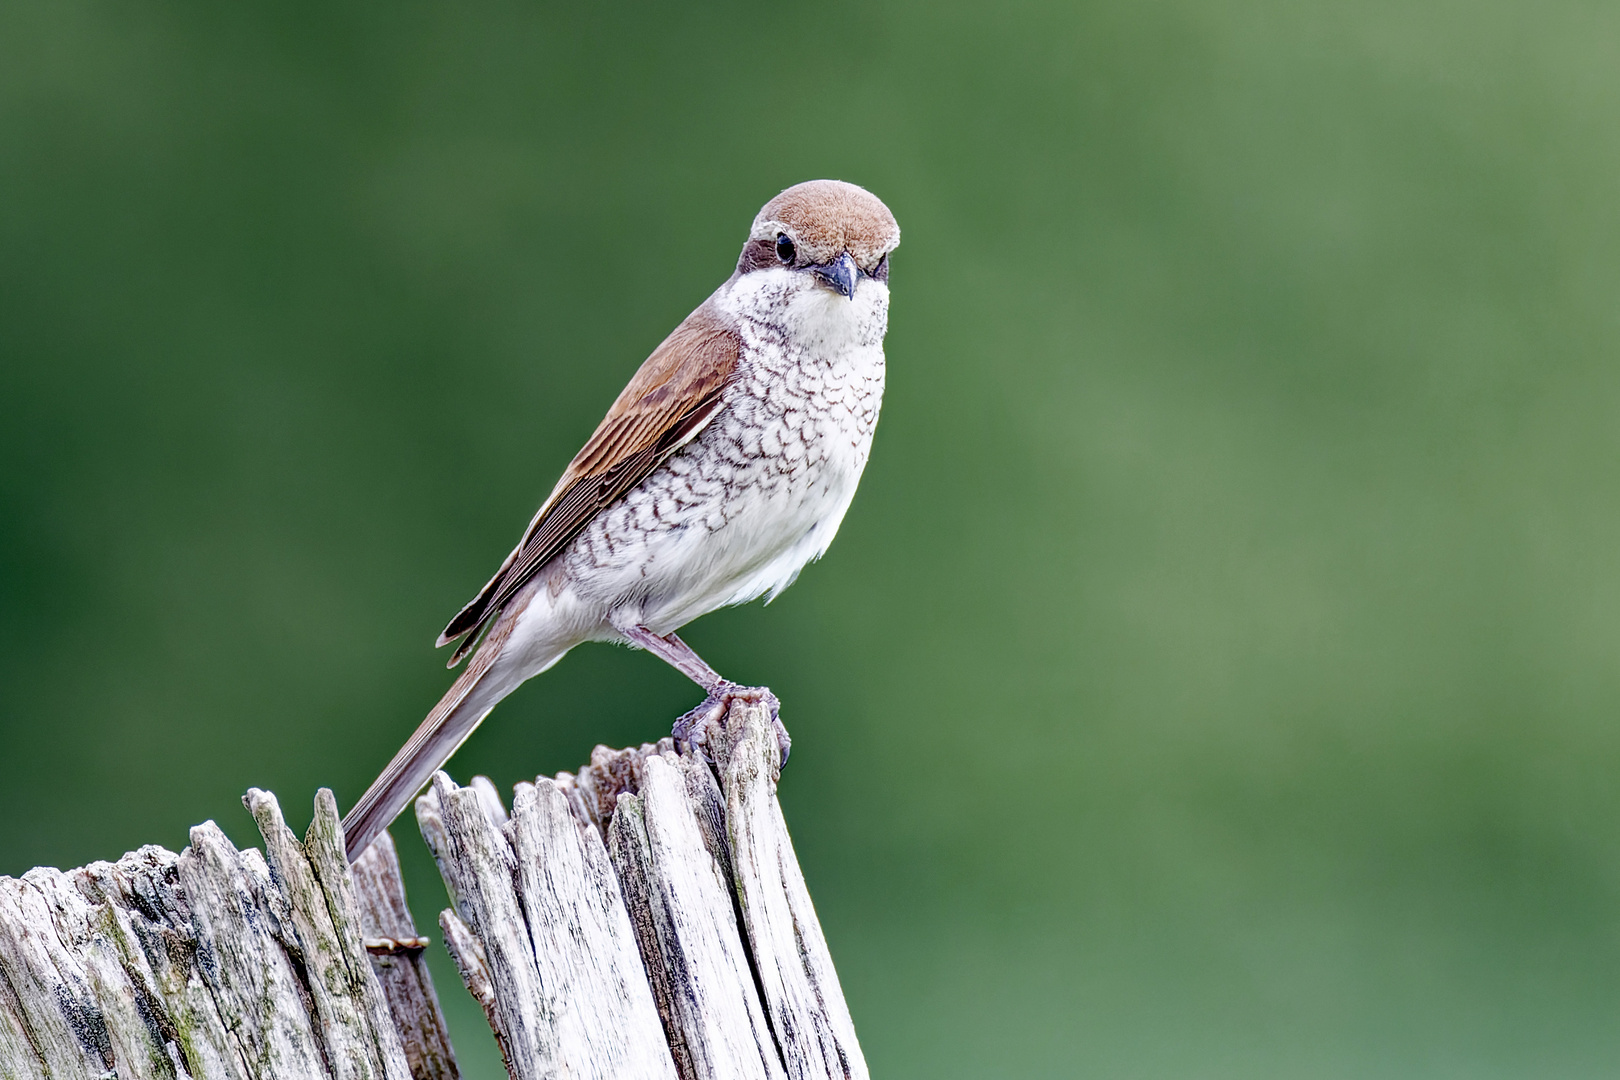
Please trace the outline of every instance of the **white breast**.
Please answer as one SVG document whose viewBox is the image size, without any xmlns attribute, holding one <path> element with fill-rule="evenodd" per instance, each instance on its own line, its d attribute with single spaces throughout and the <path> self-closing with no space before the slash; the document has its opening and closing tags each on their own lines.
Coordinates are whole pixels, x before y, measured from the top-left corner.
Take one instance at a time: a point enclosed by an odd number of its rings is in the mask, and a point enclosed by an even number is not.
<svg viewBox="0 0 1620 1080">
<path fill-rule="evenodd" d="M 640 601 L 645 626 L 664 634 L 713 609 L 775 594 L 790 585 L 805 564 L 826 552 L 850 504 L 869 455 L 883 391 L 887 288 L 864 280 L 853 301 L 819 288 L 772 296 L 766 289 L 738 289 L 718 299 L 737 317 L 743 341 L 738 372 L 717 419 L 628 497 L 595 520 L 569 553 L 571 579 L 606 602 Z"/>
</svg>

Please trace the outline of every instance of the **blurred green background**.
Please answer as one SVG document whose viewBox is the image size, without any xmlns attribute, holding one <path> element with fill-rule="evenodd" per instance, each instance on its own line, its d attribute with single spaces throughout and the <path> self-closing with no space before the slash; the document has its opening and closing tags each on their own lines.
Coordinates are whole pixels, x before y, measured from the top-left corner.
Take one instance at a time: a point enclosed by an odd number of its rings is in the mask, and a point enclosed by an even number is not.
<svg viewBox="0 0 1620 1080">
<path fill-rule="evenodd" d="M 275 789 L 300 828 L 317 785 L 351 803 L 449 682 L 432 637 L 486 578 L 637 363 L 730 271 L 754 211 L 784 185 L 821 175 L 861 182 L 890 203 L 906 235 L 894 265 L 889 392 L 870 470 L 837 544 L 779 602 L 706 617 L 687 636 L 724 673 L 776 688 L 797 743 L 781 793 L 874 1075 L 885 1077 L 1576 1077 L 1620 1072 L 1620 21 L 1616 4 L 1499 2 L 672 5 L 477 3 L 5 4 L 0 20 L 0 873 L 107 858 L 214 817 L 243 845 L 257 840 L 238 798 L 249 784 Z M 656 738 L 696 691 L 650 657 L 589 645 L 502 705 L 451 766 L 511 782 L 578 765 L 594 745 Z M 480 1017 L 436 947 L 436 973 L 470 1075 L 500 1075 Z M 400 827 L 419 922 L 430 927 L 444 896 L 413 828 Z"/>
</svg>

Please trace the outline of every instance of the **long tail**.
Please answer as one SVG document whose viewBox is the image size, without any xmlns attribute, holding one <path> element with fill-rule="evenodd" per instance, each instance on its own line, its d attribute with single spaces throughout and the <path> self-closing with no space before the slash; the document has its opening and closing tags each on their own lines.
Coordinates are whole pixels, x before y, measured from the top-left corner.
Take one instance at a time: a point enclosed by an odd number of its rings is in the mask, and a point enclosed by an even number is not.
<svg viewBox="0 0 1620 1080">
<path fill-rule="evenodd" d="M 470 663 L 397 754 L 343 820 L 347 859 L 353 863 L 382 831 L 388 827 L 505 694 L 478 692 L 479 686 L 494 665 L 516 620 L 505 616 L 494 625 Z"/>
</svg>

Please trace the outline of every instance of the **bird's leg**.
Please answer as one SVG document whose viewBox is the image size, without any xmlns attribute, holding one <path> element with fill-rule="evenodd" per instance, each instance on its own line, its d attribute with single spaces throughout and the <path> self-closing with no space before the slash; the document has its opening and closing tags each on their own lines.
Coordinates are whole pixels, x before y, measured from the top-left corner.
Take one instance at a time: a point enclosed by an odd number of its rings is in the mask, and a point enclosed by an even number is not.
<svg viewBox="0 0 1620 1080">
<path fill-rule="evenodd" d="M 757 702 L 767 705 L 781 754 L 781 763 L 786 764 L 791 748 L 791 740 L 779 716 L 779 701 L 767 687 L 745 687 L 723 678 L 674 633 L 661 636 L 640 625 L 622 625 L 615 627 L 634 644 L 659 657 L 705 690 L 705 699 L 698 707 L 678 718 L 672 733 L 679 744 L 702 746 L 707 724 L 719 719 L 734 701 Z"/>
<path fill-rule="evenodd" d="M 693 650 L 674 634 L 659 636 L 640 624 L 615 627 L 635 645 L 659 657 L 708 692 L 712 691 L 727 682 Z"/>
</svg>

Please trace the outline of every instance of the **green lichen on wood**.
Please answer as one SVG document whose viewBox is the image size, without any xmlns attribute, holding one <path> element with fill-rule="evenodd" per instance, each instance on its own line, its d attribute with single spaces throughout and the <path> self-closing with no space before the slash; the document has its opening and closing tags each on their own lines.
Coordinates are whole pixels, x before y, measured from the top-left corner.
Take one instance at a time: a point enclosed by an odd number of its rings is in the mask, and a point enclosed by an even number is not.
<svg viewBox="0 0 1620 1080">
<path fill-rule="evenodd" d="M 131 1080 L 410 1080 L 409 1068 L 358 931 L 358 917 L 344 864 L 335 803 L 328 791 L 317 799 L 315 824 L 302 844 L 286 827 L 272 796 L 254 791 L 247 800 L 265 840 L 269 861 L 255 849 L 238 851 L 212 821 L 192 829 L 189 848 L 177 855 L 155 846 L 69 872 L 40 868 L 20 879 L 0 878 L 0 1080 L 57 1080 L 113 1076 Z"/>
<path fill-rule="evenodd" d="M 273 796 L 253 788 L 243 799 L 259 826 L 273 880 L 286 900 L 290 935 L 285 943 L 290 954 L 303 963 L 301 974 L 315 1011 L 311 1027 L 335 1080 L 378 1080 L 408 1077 L 404 1056 L 359 937 L 352 896 L 343 893 L 346 864 L 334 865 L 333 856 L 342 859 L 335 803 L 328 790 L 316 798 L 314 819 L 304 844 L 289 829 Z"/>
</svg>

